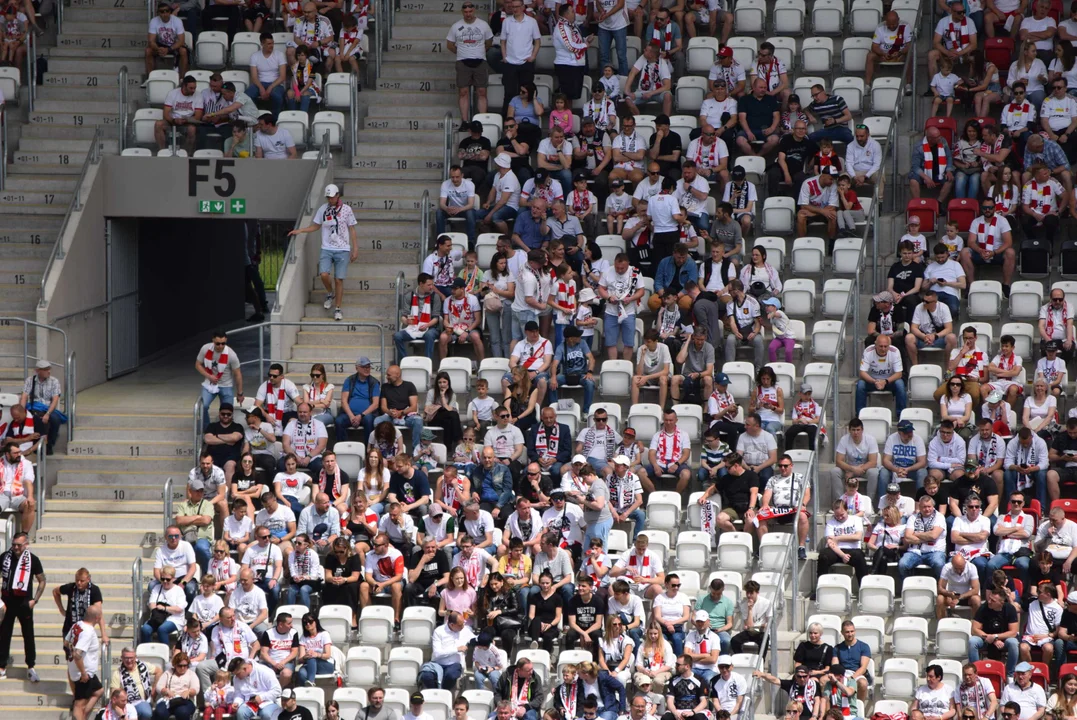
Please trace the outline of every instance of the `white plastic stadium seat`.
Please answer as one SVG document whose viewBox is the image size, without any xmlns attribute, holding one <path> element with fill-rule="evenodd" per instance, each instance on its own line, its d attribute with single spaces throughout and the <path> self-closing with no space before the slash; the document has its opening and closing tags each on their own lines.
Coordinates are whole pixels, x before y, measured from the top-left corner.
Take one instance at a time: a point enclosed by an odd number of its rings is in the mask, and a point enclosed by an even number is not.
<svg viewBox="0 0 1077 720">
<path fill-rule="evenodd" d="M 630 389 L 634 372 L 634 367 L 632 361 L 622 360 L 606 360 L 602 365 L 600 372 L 600 387 L 603 396 L 613 398 L 621 398 L 630 396 Z"/>
<path fill-rule="evenodd" d="M 396 712 L 399 717 L 403 717 L 404 713 L 410 704 L 411 689 L 404 687 L 391 687 L 385 689 L 384 707 L 388 709 Z"/>
<path fill-rule="evenodd" d="M 606 410 L 609 419 L 608 424 L 615 432 L 620 432 L 622 425 L 622 413 L 620 403 L 604 402 L 593 402 L 587 420 L 589 426 L 593 426 L 593 416 L 599 410 Z"/>
<path fill-rule="evenodd" d="M 749 569 L 752 563 L 753 547 L 751 534 L 744 532 L 724 532 L 718 537 L 718 553 L 719 565 L 724 570 L 732 570 L 743 571 Z"/>
<path fill-rule="evenodd" d="M 801 56 L 802 63 L 801 67 L 804 72 L 816 74 L 829 74 L 833 72 L 833 64 L 834 46 L 832 38 L 816 37 L 808 37 L 803 40 Z"/>
<path fill-rule="evenodd" d="M 817 358 L 831 360 L 840 350 L 839 341 L 844 334 L 844 330 L 841 322 L 833 320 L 825 321 L 820 320 L 815 323 L 812 330 L 812 348 L 811 353 L 813 358 Z"/>
<path fill-rule="evenodd" d="M 324 103 L 326 108 L 346 108 L 350 107 L 350 80 L 349 73 L 330 73 L 327 78 L 323 87 Z"/>
<path fill-rule="evenodd" d="M 343 605 L 324 605 L 319 609 L 318 618 L 323 627 L 330 635 L 334 645 L 341 647 L 347 645 L 348 634 L 351 628 L 352 616 L 351 608 Z"/>
<path fill-rule="evenodd" d="M 951 658 L 963 658 L 967 657 L 972 628 L 970 620 L 963 618 L 943 618 L 938 621 L 935 638 L 937 656 Z"/>
<path fill-rule="evenodd" d="M 365 689 L 357 687 L 346 686 L 335 690 L 333 700 L 337 702 L 341 718 L 354 718 L 368 703 L 367 694 Z"/>
<path fill-rule="evenodd" d="M 492 691 L 484 690 L 469 689 L 462 692 L 462 696 L 469 701 L 469 705 L 468 716 L 469 720 L 486 720 L 493 710 L 494 700 L 494 695 Z"/>
<path fill-rule="evenodd" d="M 761 247 L 765 249 L 767 253 L 767 262 L 780 272 L 784 265 L 784 261 L 786 254 L 786 243 L 784 238 L 772 236 L 762 236 L 756 238 L 752 247 Z"/>
<path fill-rule="evenodd" d="M 919 684 L 919 667 L 916 660 L 905 658 L 890 658 L 884 663 L 882 673 L 882 689 L 884 697 L 913 697 Z"/>
<path fill-rule="evenodd" d="M 843 274 L 855 274 L 860 267 L 863 248 L 863 238 L 856 237 L 854 238 L 835 238 L 833 249 L 833 272 Z"/>
<path fill-rule="evenodd" d="M 832 647 L 836 647 L 838 643 L 842 641 L 841 631 L 842 619 L 839 615 L 833 614 L 813 614 L 806 619 L 805 623 L 805 627 L 809 627 L 813 624 L 819 624 L 822 628 L 822 637 L 823 641 Z"/>
<path fill-rule="evenodd" d="M 250 77 L 249 70 L 245 69 L 235 70 L 225 70 L 221 72 L 223 82 L 231 82 L 235 85 L 237 94 L 243 92 L 250 84 Z"/>
<path fill-rule="evenodd" d="M 423 707 L 424 713 L 429 714 L 435 720 L 449 720 L 452 714 L 453 697 L 451 691 L 444 689 L 436 688 L 434 689 L 425 689 L 421 690 L 425 702 Z"/>
<path fill-rule="evenodd" d="M 187 151 L 182 148 L 178 148 L 174 151 L 168 148 L 158 150 L 157 157 L 175 157 L 184 158 L 188 156 Z"/>
<path fill-rule="evenodd" d="M 796 67 L 797 69 L 797 46 L 795 38 L 783 36 L 768 37 L 766 41 L 775 46 L 774 56 L 783 63 L 791 75 Z"/>
<path fill-rule="evenodd" d="M 527 658 L 532 662 L 535 671 L 539 673 L 540 678 L 544 684 L 549 682 L 551 670 L 551 663 L 550 654 L 543 649 L 535 649 L 521 648 L 516 655 L 517 662 L 522 658 Z"/>
<path fill-rule="evenodd" d="M 894 619 L 892 630 L 892 651 L 894 655 L 914 656 L 920 656 L 926 653 L 928 644 L 928 622 L 926 618 L 920 617 L 911 617 L 903 615 Z M 923 579 L 935 579 L 933 578 L 919 578 Z"/>
<path fill-rule="evenodd" d="M 443 358 L 438 368 L 438 373 L 443 372 L 448 373 L 451 385 L 455 393 L 466 393 L 470 387 L 471 369 L 471 359 L 463 357 L 448 357 Z"/>
<path fill-rule="evenodd" d="M 794 239 L 791 255 L 791 264 L 795 275 L 810 274 L 819 274 L 823 272 L 824 266 L 824 259 L 827 253 L 825 241 L 820 237 L 802 237 Z M 788 281 L 782 290 L 788 291 Z M 814 299 L 814 288 L 812 294 Z"/>
<path fill-rule="evenodd" d="M 934 401 L 933 392 L 943 383 L 943 372 L 941 367 L 937 365 L 920 363 L 909 368 L 909 391 L 911 400 L 920 401 Z"/>
<path fill-rule="evenodd" d="M 677 80 L 674 88 L 675 94 L 676 108 L 679 113 L 697 115 L 708 91 L 707 86 L 708 80 L 704 77 L 685 75 Z"/>
<path fill-rule="evenodd" d="M 899 417 L 899 421 L 907 420 L 913 423 L 914 427 L 914 431 L 920 438 L 930 437 L 932 428 L 935 423 L 934 413 L 931 409 L 925 408 L 920 408 L 906 407 L 901 413 Z"/>
<path fill-rule="evenodd" d="M 405 645 L 425 646 L 430 644 L 432 635 L 436 625 L 436 611 L 431 607 L 419 605 L 405 608 L 401 618 L 401 640 Z"/>
<path fill-rule="evenodd" d="M 163 105 L 168 94 L 179 86 L 179 78 L 178 73 L 174 70 L 152 70 L 144 84 L 145 85 L 147 102 L 152 105 Z"/>
<path fill-rule="evenodd" d="M 880 655 L 883 649 L 885 640 L 885 619 L 877 615 L 859 615 L 851 619 L 856 629 L 857 639 L 865 642 L 871 651 L 872 655 L 876 657 Z"/>
<path fill-rule="evenodd" d="M 757 156 L 749 156 L 745 155 L 737 158 L 734 163 L 734 167 L 744 167 L 747 180 L 754 183 L 758 183 L 763 182 L 763 177 L 766 171 L 766 162 L 764 158 Z"/>
<path fill-rule="evenodd" d="M 500 381 L 502 376 L 509 371 L 509 360 L 505 358 L 485 358 L 480 364 L 479 368 L 478 379 L 486 379 L 488 382 L 490 395 L 500 396 L 502 391 Z"/>
<path fill-rule="evenodd" d="M 897 108 L 898 102 L 903 98 L 903 79 L 899 77 L 878 77 L 873 80 L 871 88 L 872 111 L 873 115 L 892 116 Z"/>
<path fill-rule="evenodd" d="M 21 73 L 19 68 L 13 67 L 2 67 L 0 70 L 0 90 L 3 94 L 3 97 L 9 101 L 17 103 L 19 98 L 19 89 L 21 85 Z"/>
<path fill-rule="evenodd" d="M 796 204 L 792 197 L 782 196 L 769 197 L 764 201 L 762 218 L 764 231 L 768 234 L 789 235 L 795 231 Z"/>
<path fill-rule="evenodd" d="M 810 97 L 810 90 L 813 86 L 818 85 L 826 87 L 826 83 L 824 78 L 819 76 L 799 75 L 793 83 L 793 92 L 801 97 Z"/>
<path fill-rule="evenodd" d="M 209 148 L 196 150 L 191 157 L 200 158 L 222 158 L 224 153 L 220 150 Z"/>
<path fill-rule="evenodd" d="M 828 280 L 823 284 L 821 312 L 825 317 L 842 317 L 845 313 L 851 294 L 852 284 L 851 280 L 834 278 Z"/>
<path fill-rule="evenodd" d="M 124 149 L 121 155 L 127 157 L 127 156 L 148 157 L 152 157 L 153 155 L 152 151 L 147 148 L 137 147 L 133 147 Z"/>
<path fill-rule="evenodd" d="M 309 115 L 305 112 L 296 110 L 292 111 L 287 110 L 279 113 L 277 120 L 278 127 L 287 129 L 291 136 L 297 146 L 305 145 L 307 141 L 307 135 L 310 124 Z"/>
<path fill-rule="evenodd" d="M 715 63 L 717 53 L 719 49 L 719 43 L 717 38 L 705 36 L 699 36 L 688 40 L 686 56 L 687 71 L 691 73 L 707 73 Z"/>
<path fill-rule="evenodd" d="M 765 20 L 767 12 L 766 4 L 761 0 L 741 0 L 736 5 L 734 16 L 734 25 L 738 33 L 744 35 L 762 35 L 765 29 Z"/>
<path fill-rule="evenodd" d="M 862 124 L 866 125 L 872 138 L 883 144 L 887 142 L 893 125 L 893 121 L 891 117 L 871 116 L 862 118 Z"/>
<path fill-rule="evenodd" d="M 612 261 L 612 257 L 618 253 L 626 251 L 626 243 L 622 236 L 614 234 L 603 234 L 596 236 L 595 241 L 596 245 L 600 248 L 603 254 L 603 258 Z"/>
<path fill-rule="evenodd" d="M 411 687 L 417 684 L 419 672 L 424 660 L 422 647 L 400 646 L 391 649 L 389 653 L 386 674 L 388 682 L 395 687 Z"/>
<path fill-rule="evenodd" d="M 844 27 L 844 17 L 845 7 L 844 0 L 815 0 L 812 11 L 812 29 L 814 34 L 840 35 Z"/>
<path fill-rule="evenodd" d="M 348 651 L 346 659 L 346 677 L 349 685 L 356 686 L 369 686 L 377 683 L 381 675 L 381 650 L 373 646 L 363 645 L 351 647 Z"/>
<path fill-rule="evenodd" d="M 227 33 L 219 31 L 202 31 L 198 36 L 196 44 L 196 55 L 197 63 L 200 68 L 223 68 L 227 64 L 228 52 L 228 38 Z"/>
<path fill-rule="evenodd" d="M 804 22 L 806 14 L 806 6 L 804 0 L 776 0 L 773 6 L 773 16 L 772 25 L 774 33 L 780 35 L 801 35 L 804 31 Z"/>
<path fill-rule="evenodd" d="M 646 504 L 647 528 L 670 531 L 676 529 L 680 523 L 681 507 L 681 497 L 679 493 L 670 491 L 655 491 L 649 494 Z"/>
<path fill-rule="evenodd" d="M 832 94 L 842 97 L 846 102 L 852 115 L 860 115 L 863 111 L 863 100 L 865 93 L 865 84 L 862 78 L 849 76 L 843 76 L 835 79 L 832 88 Z M 868 214 L 867 209 L 865 207 L 865 214 Z"/>
<path fill-rule="evenodd" d="M 1014 337 L 1015 343 L 1015 353 L 1023 357 L 1031 357 L 1035 331 L 1031 323 L 1015 322 L 1003 324 L 999 332 L 1000 336 L 1009 334 Z"/>
<path fill-rule="evenodd" d="M 861 612 L 874 615 L 889 616 L 893 610 L 895 595 L 895 579 L 889 576 L 872 574 L 864 577 L 860 584 L 858 596 L 859 607 Z"/>
<path fill-rule="evenodd" d="M 969 318 L 997 318 L 1001 317 L 1003 298 L 1002 284 L 998 281 L 990 280 L 976 280 L 969 287 L 967 308 Z"/>
<path fill-rule="evenodd" d="M 136 648 L 136 655 L 138 659 L 142 661 L 149 667 L 157 667 L 163 671 L 170 666 L 170 658 L 169 649 L 167 645 L 155 642 L 149 642 L 145 643 L 140 643 Z"/>
<path fill-rule="evenodd" d="M 891 428 L 893 424 L 893 417 L 892 412 L 889 408 L 883 407 L 864 407 L 858 414 L 859 419 L 864 423 L 864 433 L 872 436 L 876 438 L 887 438 L 891 433 Z"/>
<path fill-rule="evenodd" d="M 233 38 L 231 49 L 231 63 L 234 68 L 250 68 L 250 59 L 252 55 L 260 49 L 259 33 L 249 32 L 238 32 Z M 281 48 L 275 48 L 282 51 Z"/>
<path fill-rule="evenodd" d="M 697 438 L 701 437 L 703 429 L 703 409 L 701 405 L 695 404 L 674 404 L 671 409 L 677 416 L 677 426 L 687 434 L 689 438 Z"/>
<path fill-rule="evenodd" d="M 710 567 L 711 534 L 703 531 L 683 531 L 677 535 L 676 554 L 676 570 L 687 569 L 702 570 Z"/>
<path fill-rule="evenodd" d="M 1040 309 L 1044 304 L 1044 291 L 1042 283 L 1035 281 L 1014 281 L 1011 286 L 1009 301 L 1009 315 L 1011 319 L 1029 319 L 1038 318 Z"/>
<path fill-rule="evenodd" d="M 394 618 L 393 610 L 390 606 L 370 605 L 362 610 L 359 620 L 359 631 L 364 644 L 377 645 L 387 645 L 392 638 L 392 634 Z M 325 606 L 320 612 L 320 619 L 325 610 Z"/>
<path fill-rule="evenodd" d="M 734 60 L 745 68 L 753 68 L 755 65 L 755 60 L 758 49 L 758 42 L 754 37 L 738 36 L 730 37 L 727 46 L 733 50 L 734 54 Z"/>
<path fill-rule="evenodd" d="M 848 575 L 834 574 L 827 574 L 818 577 L 816 587 L 817 608 L 822 612 L 839 614 L 844 615 L 848 610 L 851 604 L 852 592 L 852 580 Z"/>
<path fill-rule="evenodd" d="M 664 561 L 668 561 L 671 547 L 670 533 L 662 530 L 655 530 L 648 529 L 641 531 L 640 535 L 646 535 L 649 540 L 649 550 L 660 553 Z"/>
<path fill-rule="evenodd" d="M 320 720 L 325 717 L 325 690 L 319 687 L 298 687 L 293 689 L 297 702 L 297 704 L 307 709 L 311 713 L 313 720 Z"/>
<path fill-rule="evenodd" d="M 761 570 L 774 571 L 780 570 L 788 554 L 792 536 L 789 532 L 768 532 L 759 539 L 759 566 Z"/>
<path fill-rule="evenodd" d="M 401 359 L 400 364 L 402 379 L 413 383 L 420 397 L 425 395 L 430 386 L 433 371 L 432 360 L 426 357 L 416 356 L 408 356 Z"/>
<path fill-rule="evenodd" d="M 850 29 L 852 33 L 860 35 L 872 35 L 882 22 L 883 14 L 883 5 L 881 0 L 853 0 L 850 12 Z"/>
<path fill-rule="evenodd" d="M 654 403 L 638 403 L 629 407 L 629 413 L 626 420 L 627 426 L 635 429 L 637 439 L 646 446 L 661 427 L 663 412 L 662 407 Z"/>
</svg>

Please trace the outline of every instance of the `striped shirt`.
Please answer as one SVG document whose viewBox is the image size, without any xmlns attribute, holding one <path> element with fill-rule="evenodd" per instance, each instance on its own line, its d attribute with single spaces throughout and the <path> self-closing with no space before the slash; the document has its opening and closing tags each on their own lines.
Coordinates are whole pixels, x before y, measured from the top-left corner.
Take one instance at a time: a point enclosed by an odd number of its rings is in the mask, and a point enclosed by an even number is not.
<svg viewBox="0 0 1077 720">
<path fill-rule="evenodd" d="M 844 99 L 837 95 L 832 94 L 828 96 L 826 100 L 821 103 L 814 101 L 808 106 L 808 110 L 821 121 L 825 121 L 828 117 L 836 120 L 841 117 L 848 107 Z"/>
</svg>

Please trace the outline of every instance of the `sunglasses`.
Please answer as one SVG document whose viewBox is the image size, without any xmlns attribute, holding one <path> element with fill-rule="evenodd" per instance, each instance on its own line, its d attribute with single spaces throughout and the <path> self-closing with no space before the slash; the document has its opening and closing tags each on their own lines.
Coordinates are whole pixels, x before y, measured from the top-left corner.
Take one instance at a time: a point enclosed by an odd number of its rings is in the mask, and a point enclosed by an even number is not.
<svg viewBox="0 0 1077 720">
<path fill-rule="evenodd" d="M 170 539 L 177 539 L 181 537 L 181 535 L 179 534 L 168 534 L 166 537 Z"/>
<path fill-rule="evenodd" d="M 276 379 L 282 376 L 280 375 L 282 374 L 277 373 L 271 373 L 268 375 L 269 379 Z"/>
<path fill-rule="evenodd" d="M 778 467 L 784 469 L 791 468 L 794 466 L 791 464 L 787 463 L 783 463 L 778 465 Z"/>
<path fill-rule="evenodd" d="M 596 423 L 601 422 L 605 422 L 609 419 L 606 417 L 595 417 L 594 419 Z"/>
<path fill-rule="evenodd" d="M 1010 499 L 1010 504 L 1014 505 L 1018 505 L 1020 506 L 1024 504 L 1024 501 L 1020 499 Z"/>
<path fill-rule="evenodd" d="M 259 540 L 268 540 L 270 536 L 268 534 L 266 535 L 258 535 L 257 538 Z"/>
<path fill-rule="evenodd" d="M 319 378 L 323 377 L 323 374 L 319 373 L 311 373 L 310 376 L 312 378 Z"/>
</svg>

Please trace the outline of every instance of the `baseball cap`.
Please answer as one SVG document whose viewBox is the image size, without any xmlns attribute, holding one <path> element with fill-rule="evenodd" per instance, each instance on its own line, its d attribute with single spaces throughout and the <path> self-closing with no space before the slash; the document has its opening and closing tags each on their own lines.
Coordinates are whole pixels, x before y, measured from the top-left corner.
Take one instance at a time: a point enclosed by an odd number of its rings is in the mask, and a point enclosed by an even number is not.
<svg viewBox="0 0 1077 720">
<path fill-rule="evenodd" d="M 503 153 L 496 156 L 494 163 L 499 167 L 507 169 L 511 167 L 511 158 L 506 154 Z"/>
<path fill-rule="evenodd" d="M 615 179 L 610 181 L 610 187 L 622 187 L 624 183 L 623 182 L 623 181 L 619 179 Z M 643 676 L 646 677 L 648 676 Z"/>
<path fill-rule="evenodd" d="M 428 516 L 435 517 L 443 515 L 444 511 L 443 507 L 438 503 L 430 503 L 428 511 Z"/>
<path fill-rule="evenodd" d="M 51 364 L 48 360 L 42 359 L 35 362 L 35 369 L 47 369 L 51 368 Z"/>
<path fill-rule="evenodd" d="M 576 173 L 573 177 L 573 182 L 586 181 L 588 178 L 588 174 L 582 171 Z"/>
<path fill-rule="evenodd" d="M 236 87 L 234 83 L 230 82 L 225 82 L 222 86 L 222 91 L 236 91 Z"/>
<path fill-rule="evenodd" d="M 571 325 L 567 325 L 563 332 L 565 338 L 576 337 L 582 337 L 582 330 L 578 327 Z"/>
<path fill-rule="evenodd" d="M 587 464 L 587 458 L 581 454 L 575 454 L 572 459 L 572 464 Z"/>
<path fill-rule="evenodd" d="M 913 432 L 914 426 L 912 422 L 908 420 L 902 420 L 897 423 L 896 429 L 900 432 Z"/>
<path fill-rule="evenodd" d="M 723 372 L 717 374 L 714 379 L 715 384 L 720 385 L 728 385 L 730 381 L 729 376 Z"/>
<path fill-rule="evenodd" d="M 733 664 L 731 656 L 727 655 L 721 655 L 717 660 L 716 665 L 720 667 L 723 666 L 732 666 Z"/>
<path fill-rule="evenodd" d="M 462 278 L 457 278 L 453 281 L 452 286 L 454 288 L 463 288 L 467 286 L 467 282 Z"/>
<path fill-rule="evenodd" d="M 631 462 L 628 457 L 622 454 L 617 456 L 613 458 L 613 464 L 619 465 L 630 466 Z"/>
<path fill-rule="evenodd" d="M 719 50 L 718 55 L 720 57 L 725 58 L 729 57 L 733 57 L 733 52 L 732 48 L 728 47 L 724 47 Z"/>
<path fill-rule="evenodd" d="M 804 383 L 800 385 L 800 392 L 805 393 L 810 393 L 814 392 L 812 386 L 808 383 Z"/>
<path fill-rule="evenodd" d="M 669 125 L 671 121 L 669 116 L 664 114 L 660 114 L 656 116 L 655 121 L 655 126 L 662 125 Z"/>
<path fill-rule="evenodd" d="M 907 225 L 913 225 L 920 226 L 920 220 L 919 216 L 912 216 L 908 218 Z"/>
<path fill-rule="evenodd" d="M 425 700 L 423 695 L 417 691 L 410 696 L 410 704 L 423 704 Z"/>
<path fill-rule="evenodd" d="M 534 180 L 536 186 L 546 181 L 549 176 L 548 172 L 541 169 L 536 171 L 534 175 Z"/>
<path fill-rule="evenodd" d="M 1060 349 L 1061 345 L 1058 340 L 1049 340 L 1045 345 L 1045 350 L 1056 350 L 1056 351 Z"/>
<path fill-rule="evenodd" d="M 473 120 L 470 124 L 469 128 L 471 132 L 475 132 L 480 133 L 483 131 L 483 124 L 479 121 Z"/>
<path fill-rule="evenodd" d="M 709 622 L 710 617 L 708 612 L 705 610 L 697 610 L 694 616 L 694 620 L 698 622 L 705 621 Z"/>
<path fill-rule="evenodd" d="M 644 686 L 649 686 L 653 684 L 653 681 L 651 677 L 643 673 L 636 673 L 633 677 L 633 684 L 638 688 Z"/>
<path fill-rule="evenodd" d="M 550 496 L 550 500 L 565 499 L 565 492 L 559 488 L 552 490 Z"/>
<path fill-rule="evenodd" d="M 830 166 L 823 169 L 823 174 L 827 174 L 831 176 L 838 176 L 839 172 L 838 168 L 834 166 Z"/>
<path fill-rule="evenodd" d="M 1069 592 L 1066 598 L 1067 603 L 1073 604 L 1077 604 L 1077 590 Z"/>
<path fill-rule="evenodd" d="M 636 435 L 636 430 L 632 427 L 625 427 L 622 431 L 622 436 L 630 436 L 634 438 Z M 625 456 L 620 456 L 623 457 Z"/>
<path fill-rule="evenodd" d="M 895 483 L 891 483 L 887 485 L 886 490 L 888 494 L 900 494 L 900 488 L 899 484 Z"/>
<path fill-rule="evenodd" d="M 365 356 L 360 356 L 356 361 L 357 366 L 365 367 L 369 367 L 373 364 L 369 357 Z"/>
<path fill-rule="evenodd" d="M 872 297 L 872 302 L 894 302 L 894 297 L 892 293 L 888 291 L 883 291 L 876 294 Z"/>
<path fill-rule="evenodd" d="M 996 403 L 1000 402 L 1003 398 L 1003 394 L 1001 390 L 995 389 L 987 396 L 987 403 Z"/>
<path fill-rule="evenodd" d="M 205 487 L 204 483 L 200 478 L 195 478 L 188 481 L 188 488 L 192 490 L 204 491 Z"/>
<path fill-rule="evenodd" d="M 746 172 L 743 166 L 737 166 L 732 169 L 731 174 L 733 179 L 738 181 L 744 179 L 746 175 Z"/>
<path fill-rule="evenodd" d="M 1015 668 L 1015 672 L 1029 672 L 1033 670 L 1033 666 L 1028 662 L 1020 662 Z"/>
<path fill-rule="evenodd" d="M 286 688 L 281 691 L 280 700 L 296 699 L 297 697 L 295 690 L 290 688 Z"/>
</svg>

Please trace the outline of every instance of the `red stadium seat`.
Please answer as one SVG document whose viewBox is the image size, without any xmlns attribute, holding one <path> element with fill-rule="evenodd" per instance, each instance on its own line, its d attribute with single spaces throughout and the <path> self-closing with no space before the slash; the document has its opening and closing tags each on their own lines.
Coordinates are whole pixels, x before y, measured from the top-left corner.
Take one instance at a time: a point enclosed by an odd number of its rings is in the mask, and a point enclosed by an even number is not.
<svg viewBox="0 0 1077 720">
<path fill-rule="evenodd" d="M 978 675 L 990 680 L 994 688 L 996 696 L 1001 697 L 1002 689 L 1004 687 L 1006 675 L 1004 664 L 1000 662 L 991 660 L 982 660 L 974 663 L 977 669 Z"/>
<path fill-rule="evenodd" d="M 1035 521 L 1035 526 L 1038 528 L 1042 514 L 1042 508 L 1039 503 L 1038 499 L 1030 499 L 1028 502 L 1028 507 L 1026 508 L 1026 512 L 1034 517 Z"/>
<path fill-rule="evenodd" d="M 998 69 L 1001 83 L 1006 84 L 1006 75 L 1013 59 L 1014 49 L 1014 42 L 1008 33 L 1002 33 L 993 38 L 987 38 L 984 47 L 986 60 L 994 65 Z"/>
<path fill-rule="evenodd" d="M 1033 669 L 1031 679 L 1034 684 L 1040 685 L 1046 693 L 1048 685 L 1050 681 L 1050 670 L 1048 664 L 1041 662 L 1032 662 Z"/>
<path fill-rule="evenodd" d="M 1052 511 L 1056 507 L 1061 507 L 1064 511 L 1067 519 L 1073 520 L 1077 521 L 1077 500 L 1065 499 L 1060 499 L 1052 502 L 1051 507 Z"/>
<path fill-rule="evenodd" d="M 1060 22 L 1065 13 L 1064 13 L 1062 0 L 1051 0 L 1051 6 L 1047 14 L 1054 19 L 1056 23 Z"/>
<path fill-rule="evenodd" d="M 969 119 L 976 122 L 977 122 L 981 129 L 986 126 L 990 125 L 998 127 L 1000 121 L 996 118 L 988 116 L 984 116 L 982 117 L 974 117 Z"/>
<path fill-rule="evenodd" d="M 1067 663 L 1060 666 L 1059 671 L 1059 676 L 1060 678 L 1068 674 L 1077 674 L 1077 663 Z"/>
<path fill-rule="evenodd" d="M 924 128 L 925 132 L 930 127 L 934 127 L 938 128 L 943 137 L 952 148 L 953 148 L 957 131 L 957 124 L 955 119 L 951 117 L 930 117 L 925 122 Z"/>
<path fill-rule="evenodd" d="M 954 198 L 949 201 L 947 209 L 948 221 L 957 223 L 959 232 L 964 233 L 968 231 L 972 221 L 979 215 L 979 206 L 976 199 L 962 198 Z"/>
<path fill-rule="evenodd" d="M 919 217 L 921 230 L 924 234 L 930 234 L 936 232 L 939 212 L 939 205 L 937 199 L 927 198 L 914 198 L 909 200 L 906 209 L 906 222 L 908 222 L 908 218 L 915 215 Z"/>
</svg>

